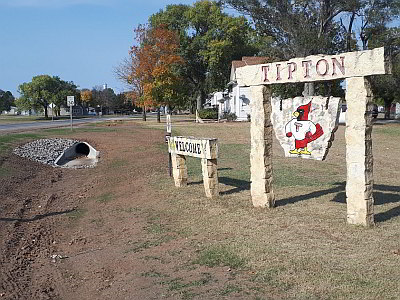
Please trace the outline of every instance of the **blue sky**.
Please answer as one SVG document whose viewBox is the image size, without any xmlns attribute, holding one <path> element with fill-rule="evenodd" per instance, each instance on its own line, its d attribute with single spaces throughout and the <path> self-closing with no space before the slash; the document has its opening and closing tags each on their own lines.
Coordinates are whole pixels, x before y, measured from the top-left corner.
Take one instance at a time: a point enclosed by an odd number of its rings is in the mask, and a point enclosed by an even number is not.
<svg viewBox="0 0 400 300">
<path fill-rule="evenodd" d="M 65 0 L 0 0 L 0 89 L 9 90 L 18 98 L 17 88 L 19 84 L 31 81 L 33 76 L 43 74 L 58 76 L 63 80 L 72 81 L 81 88 L 89 88 L 106 83 L 118 93 L 124 90 L 125 86 L 115 78 L 113 70 L 123 58 L 128 56 L 129 47 L 133 44 L 133 29 L 140 23 L 146 23 L 149 16 L 170 4 L 193 4 L 195 0 Z"/>
</svg>

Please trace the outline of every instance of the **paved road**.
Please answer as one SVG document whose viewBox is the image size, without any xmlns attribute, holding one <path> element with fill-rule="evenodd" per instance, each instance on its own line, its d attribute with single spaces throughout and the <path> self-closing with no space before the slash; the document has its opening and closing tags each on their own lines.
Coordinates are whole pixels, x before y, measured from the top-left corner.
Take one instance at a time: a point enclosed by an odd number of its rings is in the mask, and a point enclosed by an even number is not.
<svg viewBox="0 0 400 300">
<path fill-rule="evenodd" d="M 0 124 L 0 133 L 28 130 L 37 129 L 41 129 L 62 127 L 66 127 L 70 126 L 70 120 L 57 120 L 53 121 L 47 121 L 25 122 L 21 122 L 9 124 Z M 102 121 L 119 120 L 139 119 L 143 117 L 140 115 L 133 115 L 135 116 L 119 117 L 108 117 L 106 116 L 101 118 L 97 117 L 80 119 L 73 119 L 73 125 L 77 125 Z"/>
</svg>

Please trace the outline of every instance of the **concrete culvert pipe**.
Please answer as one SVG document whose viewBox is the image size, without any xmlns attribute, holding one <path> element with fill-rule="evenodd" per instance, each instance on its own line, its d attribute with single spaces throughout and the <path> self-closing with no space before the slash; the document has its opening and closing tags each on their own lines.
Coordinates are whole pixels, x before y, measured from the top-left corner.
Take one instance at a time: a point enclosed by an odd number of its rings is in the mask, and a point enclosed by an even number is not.
<svg viewBox="0 0 400 300">
<path fill-rule="evenodd" d="M 88 145 L 84 143 L 78 143 L 76 146 L 75 150 L 77 154 L 87 156 L 90 154 L 90 149 Z"/>
<path fill-rule="evenodd" d="M 56 166 L 67 167 L 78 168 L 91 167 L 95 166 L 98 161 L 99 152 L 86 142 L 79 142 L 74 144 L 63 152 L 57 159 L 55 162 Z"/>
</svg>

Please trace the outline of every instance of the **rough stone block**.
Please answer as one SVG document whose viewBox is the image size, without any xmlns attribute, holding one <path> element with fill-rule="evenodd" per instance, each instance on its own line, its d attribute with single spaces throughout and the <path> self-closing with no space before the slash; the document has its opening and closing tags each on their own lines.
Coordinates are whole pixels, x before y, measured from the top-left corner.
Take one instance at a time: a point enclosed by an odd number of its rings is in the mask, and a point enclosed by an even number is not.
<svg viewBox="0 0 400 300">
<path fill-rule="evenodd" d="M 275 195 L 272 193 L 265 193 L 263 194 L 252 194 L 252 202 L 254 207 L 265 208 L 273 208 L 275 205 Z"/>
<path fill-rule="evenodd" d="M 366 226 L 370 226 L 374 224 L 373 202 L 373 162 L 371 132 L 371 116 L 367 112 L 372 96 L 370 89 L 370 85 L 367 78 L 360 77 L 358 78 L 351 78 L 347 80 L 347 91 L 346 95 L 347 109 L 346 132 L 345 136 L 346 140 L 347 176 L 346 192 L 347 204 L 347 219 L 349 224 L 358 224 Z"/>
<path fill-rule="evenodd" d="M 205 189 L 206 197 L 211 198 L 217 197 L 219 194 L 219 189 L 217 165 L 217 160 L 215 159 L 210 160 L 212 159 L 206 160 L 208 159 L 202 159 L 201 162 L 202 166 L 203 180 L 204 187 Z"/>
<path fill-rule="evenodd" d="M 332 80 L 351 77 L 356 77 L 383 74 L 390 74 L 391 70 L 390 65 L 385 58 L 384 47 L 370 50 L 354 52 L 343 53 L 336 55 L 315 55 L 302 58 L 294 58 L 288 61 L 257 65 L 244 66 L 236 69 L 235 78 L 240 86 L 265 85 L 276 83 L 287 83 L 304 82 Z"/>
<path fill-rule="evenodd" d="M 253 97 L 251 104 L 251 112 L 252 116 L 250 129 L 251 135 L 251 151 L 250 155 L 251 169 L 251 193 L 253 205 L 257 207 L 274 207 L 275 197 L 273 193 L 272 182 L 273 173 L 272 172 L 272 127 L 270 115 L 272 110 L 271 105 L 271 94 L 268 88 L 261 86 L 252 86 L 251 90 Z"/>
<path fill-rule="evenodd" d="M 186 159 L 184 156 L 176 154 L 172 154 L 171 156 L 172 164 L 172 172 L 176 188 L 177 187 L 181 187 L 187 185 L 187 180 L 188 176 L 186 163 Z"/>
</svg>

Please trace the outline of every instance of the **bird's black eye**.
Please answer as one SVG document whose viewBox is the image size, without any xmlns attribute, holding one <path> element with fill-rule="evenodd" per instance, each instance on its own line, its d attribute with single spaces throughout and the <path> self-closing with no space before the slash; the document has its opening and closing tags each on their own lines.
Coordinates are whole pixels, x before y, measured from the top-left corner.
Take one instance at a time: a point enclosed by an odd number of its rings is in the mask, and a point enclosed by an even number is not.
<svg viewBox="0 0 400 300">
<path fill-rule="evenodd" d="M 305 113 L 304 112 L 304 111 L 305 110 L 301 109 L 296 110 L 301 114 Z"/>
</svg>

